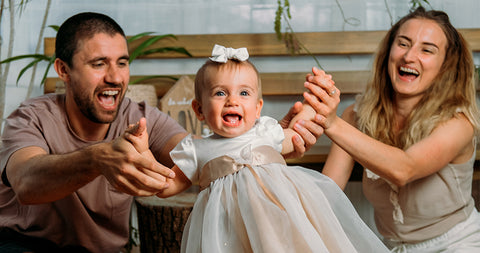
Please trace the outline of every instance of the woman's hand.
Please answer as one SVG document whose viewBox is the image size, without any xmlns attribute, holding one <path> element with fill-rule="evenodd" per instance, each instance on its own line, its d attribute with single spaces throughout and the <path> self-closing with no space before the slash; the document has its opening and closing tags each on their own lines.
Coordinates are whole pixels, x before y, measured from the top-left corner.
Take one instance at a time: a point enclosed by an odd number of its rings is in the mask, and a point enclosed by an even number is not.
<svg viewBox="0 0 480 253">
<path fill-rule="evenodd" d="M 302 157 L 306 151 L 307 151 L 315 144 L 317 140 L 323 133 L 323 128 L 319 125 L 313 121 L 299 120 L 292 128 L 301 136 L 295 135 L 292 138 L 292 142 L 294 147 L 294 151 L 288 154 L 284 154 L 284 158 L 295 158 Z M 291 108 L 285 117 L 281 120 L 279 122 L 283 129 L 288 128 L 289 124 L 296 114 L 302 111 L 303 104 L 300 102 L 296 102 Z"/>
<path fill-rule="evenodd" d="M 340 90 L 336 88 L 332 79 L 331 75 L 327 75 L 324 71 L 314 67 L 312 69 L 313 75 L 309 74 L 307 76 L 304 85 L 310 92 L 306 92 L 303 94 L 306 101 L 314 108 L 317 113 L 315 118 L 315 122 L 322 126 L 325 130 L 329 128 L 337 118 L 336 110 L 340 101 Z"/>
</svg>

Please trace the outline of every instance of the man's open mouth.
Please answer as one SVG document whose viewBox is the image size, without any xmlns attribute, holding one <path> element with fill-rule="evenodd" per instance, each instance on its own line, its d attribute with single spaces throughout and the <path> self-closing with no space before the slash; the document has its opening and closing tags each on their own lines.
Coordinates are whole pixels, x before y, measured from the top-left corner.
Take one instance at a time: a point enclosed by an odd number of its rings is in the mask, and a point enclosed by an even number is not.
<svg viewBox="0 0 480 253">
<path fill-rule="evenodd" d="M 113 107 L 116 105 L 116 100 L 119 94 L 119 91 L 117 90 L 106 90 L 108 91 L 104 91 L 98 95 L 98 97 L 100 104 L 106 108 Z"/>
</svg>

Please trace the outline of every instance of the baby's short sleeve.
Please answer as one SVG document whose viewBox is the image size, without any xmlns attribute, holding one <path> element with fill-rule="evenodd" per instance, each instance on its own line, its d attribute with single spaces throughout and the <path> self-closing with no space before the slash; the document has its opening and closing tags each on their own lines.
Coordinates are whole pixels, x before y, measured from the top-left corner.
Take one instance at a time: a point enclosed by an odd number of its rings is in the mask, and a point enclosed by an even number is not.
<svg viewBox="0 0 480 253">
<path fill-rule="evenodd" d="M 198 162 L 195 148 L 191 133 L 179 143 L 177 145 L 170 153 L 170 155 L 173 161 L 182 171 L 189 180 L 194 184 L 198 184 L 199 177 L 198 172 L 197 165 L 198 167 Z"/>
<path fill-rule="evenodd" d="M 278 152 L 282 152 L 282 143 L 285 137 L 283 129 L 278 122 L 278 121 L 273 118 L 266 116 L 262 116 L 258 121 L 256 127 L 256 134 L 261 137 L 262 141 L 268 141 L 268 143 L 275 148 Z"/>
</svg>

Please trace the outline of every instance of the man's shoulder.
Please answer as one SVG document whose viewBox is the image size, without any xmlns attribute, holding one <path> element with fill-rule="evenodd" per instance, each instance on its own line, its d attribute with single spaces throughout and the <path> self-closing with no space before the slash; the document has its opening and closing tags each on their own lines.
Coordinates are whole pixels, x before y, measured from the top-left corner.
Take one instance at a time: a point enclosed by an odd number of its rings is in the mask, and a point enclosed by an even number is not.
<svg viewBox="0 0 480 253">
<path fill-rule="evenodd" d="M 43 95 L 36 97 L 30 98 L 24 101 L 20 104 L 20 108 L 23 107 L 35 107 L 33 108 L 42 107 L 50 107 L 48 108 L 54 107 L 58 107 L 64 100 L 63 101 L 64 95 L 62 94 L 58 94 L 51 93 Z"/>
<path fill-rule="evenodd" d="M 28 118 L 29 121 L 38 122 L 45 122 L 52 121 L 59 122 L 63 118 L 65 114 L 64 99 L 63 95 L 59 94 L 47 94 L 44 95 L 28 99 L 24 101 L 9 115 L 8 119 L 13 122 L 17 121 L 21 121 Z"/>
</svg>

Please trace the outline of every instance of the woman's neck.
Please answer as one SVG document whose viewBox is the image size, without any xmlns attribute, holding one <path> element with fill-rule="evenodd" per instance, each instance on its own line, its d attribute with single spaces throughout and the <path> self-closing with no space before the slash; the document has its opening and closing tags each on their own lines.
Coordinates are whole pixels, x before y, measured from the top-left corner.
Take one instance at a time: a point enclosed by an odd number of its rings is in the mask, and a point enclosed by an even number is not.
<svg viewBox="0 0 480 253">
<path fill-rule="evenodd" d="M 394 108 L 394 123 L 395 121 L 394 131 L 397 133 L 404 128 L 407 119 L 408 119 L 415 107 L 417 105 L 421 98 L 421 96 L 411 97 L 405 97 L 397 96 L 393 99 L 395 99 Z"/>
</svg>

